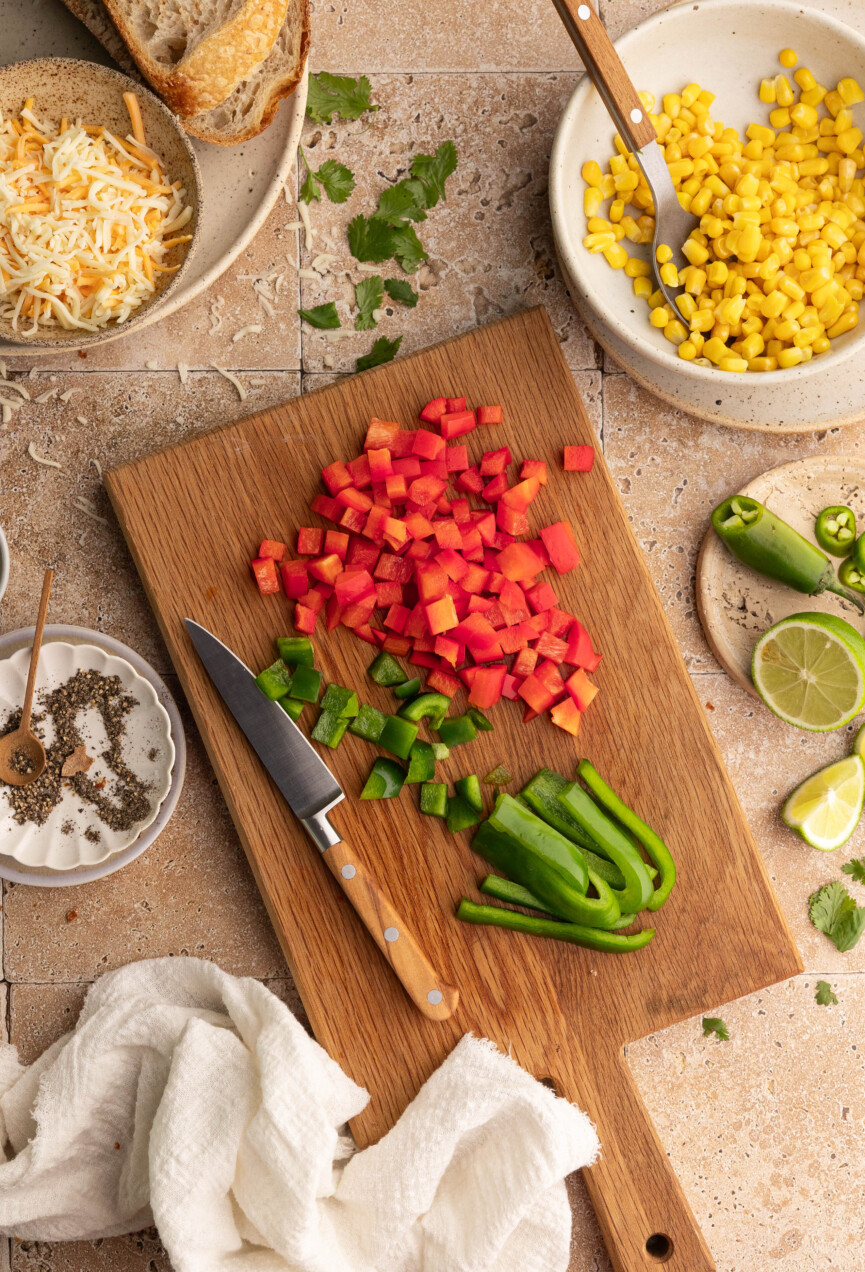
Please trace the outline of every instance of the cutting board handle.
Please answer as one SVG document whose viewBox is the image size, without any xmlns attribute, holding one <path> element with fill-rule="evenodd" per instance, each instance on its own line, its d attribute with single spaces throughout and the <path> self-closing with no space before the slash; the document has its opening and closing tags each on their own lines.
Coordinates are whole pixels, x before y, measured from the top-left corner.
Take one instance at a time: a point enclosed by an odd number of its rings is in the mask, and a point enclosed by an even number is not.
<svg viewBox="0 0 865 1272">
<path fill-rule="evenodd" d="M 583 1174 L 615 1272 L 715 1272 L 716 1266 L 636 1086 L 622 1050 L 601 1048 L 584 1062 L 575 1057 L 573 1069 L 567 1077 L 551 1076 L 558 1094 L 581 1106 L 597 1127 L 602 1150 L 598 1162 Z"/>
</svg>

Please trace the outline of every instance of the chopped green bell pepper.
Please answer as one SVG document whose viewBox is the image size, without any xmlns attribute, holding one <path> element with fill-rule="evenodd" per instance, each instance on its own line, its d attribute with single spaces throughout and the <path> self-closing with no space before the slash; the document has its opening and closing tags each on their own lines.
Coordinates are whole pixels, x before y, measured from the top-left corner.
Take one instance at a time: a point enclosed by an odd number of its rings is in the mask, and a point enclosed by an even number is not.
<svg viewBox="0 0 865 1272">
<path fill-rule="evenodd" d="M 504 786 L 509 784 L 513 779 L 512 775 L 503 765 L 497 765 L 482 779 L 485 784 L 496 786 Z"/>
<path fill-rule="evenodd" d="M 463 897 L 456 912 L 456 917 L 461 921 L 481 925 L 497 926 L 533 935 L 565 941 L 598 951 L 614 953 L 625 953 L 643 948 L 653 937 L 656 931 L 650 928 L 631 935 L 624 936 L 617 933 L 551 919 L 539 918 L 497 906 L 479 905 Z"/>
<path fill-rule="evenodd" d="M 466 800 L 460 795 L 448 796 L 446 818 L 447 828 L 452 833 L 457 833 L 476 825 L 480 819 L 480 814 L 468 804 Z"/>
<path fill-rule="evenodd" d="M 323 676 L 322 672 L 301 663 L 294 671 L 291 681 L 291 696 L 301 700 L 316 703 L 320 694 Z"/>
<path fill-rule="evenodd" d="M 404 684 L 408 678 L 400 665 L 392 655 L 382 650 L 376 657 L 367 669 L 369 676 L 374 682 L 383 687 L 389 687 Z"/>
<path fill-rule="evenodd" d="M 352 718 L 357 716 L 359 709 L 359 704 L 356 692 L 330 682 L 326 688 L 321 704 L 322 710 L 331 712 L 340 717 Z"/>
<path fill-rule="evenodd" d="M 449 748 L 472 741 L 477 737 L 477 730 L 469 713 L 455 718 L 443 720 L 438 729 L 441 740 Z"/>
<path fill-rule="evenodd" d="M 322 710 L 311 733 L 312 739 L 334 749 L 338 746 L 348 727 L 349 719 L 341 716 L 330 710 Z"/>
<path fill-rule="evenodd" d="M 450 756 L 450 748 L 442 742 L 433 742 L 432 744 L 433 754 L 436 761 L 444 761 Z"/>
<path fill-rule="evenodd" d="M 420 791 L 420 811 L 425 814 L 442 818 L 446 818 L 448 797 L 446 784 L 427 781 L 422 784 Z"/>
<path fill-rule="evenodd" d="M 397 716 L 385 716 L 385 723 L 378 740 L 379 746 L 402 759 L 408 759 L 418 733 L 418 725 L 410 721 L 402 719 Z"/>
<path fill-rule="evenodd" d="M 405 782 L 405 771 L 394 761 L 380 756 L 375 762 L 360 797 L 363 800 L 374 800 L 398 797 Z"/>
<path fill-rule="evenodd" d="M 586 832 L 618 866 L 625 878 L 625 887 L 617 894 L 622 912 L 636 912 L 646 907 L 653 894 L 652 882 L 644 861 L 633 844 L 577 783 L 573 783 L 562 792 L 559 798 L 565 809 L 580 822 Z"/>
<path fill-rule="evenodd" d="M 554 913 L 543 902 L 527 889 L 507 879 L 494 875 L 488 875 L 478 887 L 481 892 L 507 902 L 527 908 L 536 909 L 548 914 Z M 636 918 L 636 914 L 623 914 L 607 930 L 615 930 L 629 926 Z"/>
<path fill-rule="evenodd" d="M 349 731 L 367 741 L 374 743 L 378 742 L 388 717 L 382 712 L 368 704 L 362 704 L 359 709 L 357 717 L 349 724 Z"/>
<path fill-rule="evenodd" d="M 296 724 L 301 715 L 306 704 L 303 702 L 289 697 L 279 698 L 279 704 L 286 712 Z"/>
<path fill-rule="evenodd" d="M 310 638 L 306 635 L 296 637 L 278 637 L 276 643 L 280 656 L 285 663 L 293 667 L 300 665 L 314 666 L 314 648 Z"/>
<path fill-rule="evenodd" d="M 479 779 L 475 774 L 470 774 L 456 780 L 454 784 L 456 792 L 474 809 L 479 813 L 483 813 L 483 799 Z"/>
<path fill-rule="evenodd" d="M 288 695 L 291 689 L 292 681 L 291 673 L 282 660 L 278 660 L 256 676 L 256 682 L 263 693 L 272 700 L 277 700 Z"/>
<path fill-rule="evenodd" d="M 413 678 L 393 687 L 394 696 L 402 700 L 408 699 L 414 697 L 420 690 L 420 677 L 413 677 Z"/>
<path fill-rule="evenodd" d="M 432 746 L 428 742 L 421 740 L 416 740 L 412 746 L 409 755 L 409 765 L 406 784 L 415 784 L 428 781 L 434 777 L 435 769 L 435 759 Z"/>
<path fill-rule="evenodd" d="M 450 700 L 446 695 L 435 692 L 422 694 L 401 706 L 398 712 L 400 716 L 411 721 L 418 722 L 425 718 L 429 718 L 429 727 L 437 732 L 446 715 L 450 705 Z"/>
<path fill-rule="evenodd" d="M 478 731 L 494 731 L 494 726 L 482 712 L 476 708 L 470 707 L 467 713 L 475 725 Z"/>
</svg>

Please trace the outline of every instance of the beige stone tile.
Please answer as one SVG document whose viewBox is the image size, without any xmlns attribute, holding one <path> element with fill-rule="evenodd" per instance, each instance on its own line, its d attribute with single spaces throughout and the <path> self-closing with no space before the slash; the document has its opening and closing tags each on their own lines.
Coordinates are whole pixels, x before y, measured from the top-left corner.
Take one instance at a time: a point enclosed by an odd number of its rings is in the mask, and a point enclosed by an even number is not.
<svg viewBox="0 0 865 1272">
<path fill-rule="evenodd" d="M 732 1039 L 727 1043 L 703 1038 L 699 1019 L 686 1022 L 629 1047 L 629 1061 L 647 1107 L 722 1272 L 760 1272 L 777 1266 L 787 1272 L 812 1272 L 816 1269 L 865 1267 L 865 1212 L 860 1204 L 865 1177 L 861 1147 L 865 1117 L 865 1063 L 861 1024 L 865 1010 L 865 977 L 858 975 L 829 976 L 839 1005 L 825 1008 L 814 1003 L 815 976 L 803 976 L 723 1007 L 719 1012 L 728 1025 Z"/>
<path fill-rule="evenodd" d="M 188 748 L 188 762 L 184 789 L 172 820 L 152 847 L 126 869 L 99 881 L 72 888 L 40 888 L 7 884 L 5 944 L 8 980 L 15 982 L 90 981 L 103 972 L 138 959 L 165 956 L 194 956 L 212 960 L 232 974 L 286 978 L 286 966 L 214 777 L 174 676 L 166 678 L 182 709 Z"/>
<path fill-rule="evenodd" d="M 574 1172 L 566 1181 L 572 1214 L 571 1256 L 567 1272 L 613 1272 L 593 1208 L 580 1172 Z"/>
<path fill-rule="evenodd" d="M 154 1228 L 147 1231 L 120 1237 L 89 1242 L 43 1242 L 12 1240 L 12 1272 L 171 1272 L 171 1265 Z"/>
<path fill-rule="evenodd" d="M 693 587 L 696 559 L 712 508 L 724 497 L 769 468 L 814 454 L 859 454 L 865 451 L 865 425 L 801 435 L 776 435 L 735 430 L 704 423 L 664 403 L 636 385 L 628 376 L 604 376 L 604 432 L 605 454 L 687 665 L 696 670 L 717 667 L 700 628 Z"/>
<path fill-rule="evenodd" d="M 53 984 L 17 984 L 9 987 L 9 1041 L 17 1048 L 20 1061 L 27 1065 L 33 1063 L 49 1046 L 74 1028 L 90 984 L 66 982 Z"/>
<path fill-rule="evenodd" d="M 358 186 L 346 204 L 314 203 L 311 214 L 316 232 L 312 254 L 302 253 L 307 267 L 317 253 L 330 252 L 338 257 L 321 281 L 302 280 L 304 308 L 335 299 L 344 326 L 352 324 L 353 284 L 364 276 L 351 261 L 345 231 L 354 215 L 373 213 L 381 189 L 405 175 L 416 152 L 431 152 L 444 140 L 453 138 L 460 155 L 459 167 L 448 183 L 447 200 L 431 211 L 418 234 L 430 257 L 411 280 L 421 297 L 414 311 L 390 303 L 377 330 L 335 340 L 302 324 L 303 370 L 317 373 L 328 369 L 353 370 L 357 357 L 369 351 L 376 336 L 403 337 L 403 354 L 539 302 L 547 307 L 569 363 L 575 369 L 594 368 L 599 360 L 594 346 L 572 308 L 555 265 L 548 207 L 548 163 L 554 129 L 576 81 L 574 74 L 430 75 L 414 76 L 374 75 L 374 95 L 382 107 L 365 126 L 336 122 L 329 128 L 306 124 L 303 143 L 315 168 L 326 157 L 338 158 L 355 172 Z M 393 261 L 380 267 L 383 277 L 402 275 Z"/>
<path fill-rule="evenodd" d="M 670 7 L 670 0 L 600 0 L 600 11 L 608 30 L 614 39 L 654 14 Z M 802 8 L 813 7 L 857 29 L 861 29 L 861 19 L 862 13 L 860 0 L 804 0 Z M 779 48 L 783 46 L 783 32 L 779 37 Z M 687 76 L 687 67 L 684 72 Z"/>
<path fill-rule="evenodd" d="M 69 402 L 26 403 L 5 429 L 0 429 L 0 517 L 10 545 L 11 573 L 8 591 L 0 606 L 0 624 L 5 631 L 33 624 L 43 569 L 50 563 L 56 568 L 49 622 L 74 624 L 103 631 L 131 645 L 162 672 L 171 665 L 93 461 L 97 460 L 104 470 L 292 397 L 300 391 L 298 373 L 241 374 L 249 395 L 242 403 L 233 385 L 214 372 L 192 374 L 185 388 L 175 372 L 122 374 L 59 373 L 22 381 L 33 397 L 49 389 L 77 391 Z M 90 501 L 107 525 L 93 520 L 73 505 L 79 495 Z M 60 470 L 38 465 L 27 455 L 30 441 L 38 453 L 63 464 Z"/>
</svg>

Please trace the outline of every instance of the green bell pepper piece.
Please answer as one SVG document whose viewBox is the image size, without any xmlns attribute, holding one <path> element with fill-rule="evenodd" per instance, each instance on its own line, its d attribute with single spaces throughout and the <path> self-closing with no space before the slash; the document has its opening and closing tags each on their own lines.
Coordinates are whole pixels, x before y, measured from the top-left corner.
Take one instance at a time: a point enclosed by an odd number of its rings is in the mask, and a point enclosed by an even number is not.
<svg viewBox="0 0 865 1272">
<path fill-rule="evenodd" d="M 288 695 L 291 689 L 292 681 L 292 676 L 290 671 L 281 660 L 277 661 L 256 676 L 256 682 L 265 696 L 272 700 L 277 700 Z"/>
<path fill-rule="evenodd" d="M 479 813 L 483 813 L 483 800 L 479 778 L 474 774 L 470 774 L 456 780 L 454 784 L 456 793 L 464 799 L 469 805 Z"/>
<path fill-rule="evenodd" d="M 654 929 L 645 929 L 635 934 L 624 936 L 611 931 L 605 931 L 571 923 L 564 923 L 554 919 L 545 919 L 523 914 L 503 907 L 480 905 L 463 897 L 456 912 L 456 917 L 462 921 L 479 925 L 497 926 L 533 935 L 560 940 L 603 952 L 624 953 L 640 949 L 649 943 L 655 933 Z"/>
<path fill-rule="evenodd" d="M 412 698 L 419 692 L 421 683 L 419 677 L 413 677 L 413 678 L 393 687 L 394 696 L 402 700 Z"/>
<path fill-rule="evenodd" d="M 676 868 L 672 855 L 660 836 L 631 809 L 621 799 L 600 776 L 590 762 L 584 759 L 578 766 L 578 773 L 597 802 L 634 836 L 643 847 L 660 873 L 660 882 L 654 890 L 646 908 L 652 911 L 658 910 L 670 895 L 676 880 Z"/>
<path fill-rule="evenodd" d="M 276 643 L 280 656 L 285 663 L 293 667 L 300 665 L 314 666 L 314 648 L 311 640 L 307 635 L 297 637 L 278 637 Z"/>
<path fill-rule="evenodd" d="M 291 696 L 301 700 L 316 703 L 320 694 L 323 677 L 322 672 L 301 663 L 294 671 L 291 681 Z"/>
<path fill-rule="evenodd" d="M 329 711 L 340 717 L 352 718 L 357 716 L 359 709 L 358 695 L 353 691 L 333 683 L 327 685 L 321 704 L 322 711 Z"/>
<path fill-rule="evenodd" d="M 404 684 L 408 678 L 400 665 L 392 655 L 382 650 L 376 657 L 367 669 L 369 676 L 374 682 L 383 687 L 388 687 Z"/>
<path fill-rule="evenodd" d="M 385 716 L 385 723 L 378 740 L 379 746 L 402 759 L 408 759 L 418 733 L 418 725 L 397 716 Z"/>
<path fill-rule="evenodd" d="M 447 784 L 427 781 L 422 784 L 420 791 L 420 811 L 427 815 L 445 818 L 447 811 Z"/>
<path fill-rule="evenodd" d="M 504 786 L 509 784 L 513 779 L 512 775 L 503 765 L 497 765 L 482 779 L 485 784 L 496 786 Z"/>
<path fill-rule="evenodd" d="M 480 819 L 480 814 L 468 804 L 466 800 L 460 795 L 448 796 L 446 818 L 447 828 L 452 834 L 457 833 L 476 825 Z"/>
<path fill-rule="evenodd" d="M 429 718 L 429 728 L 438 731 L 446 715 L 450 705 L 450 700 L 446 695 L 435 692 L 422 694 L 403 704 L 399 709 L 398 715 L 411 721 L 418 722 L 425 718 Z"/>
<path fill-rule="evenodd" d="M 438 729 L 441 740 L 449 748 L 472 741 L 477 737 L 477 730 L 471 716 L 466 714 L 455 718 L 443 720 Z"/>
<path fill-rule="evenodd" d="M 286 712 L 296 724 L 301 715 L 306 704 L 303 702 L 289 697 L 279 698 L 279 704 Z"/>
<path fill-rule="evenodd" d="M 409 765 L 406 784 L 415 784 L 428 781 L 434 777 L 435 769 L 435 759 L 432 746 L 428 742 L 421 740 L 416 740 L 412 746 L 409 755 Z"/>
<path fill-rule="evenodd" d="M 475 725 L 476 729 L 483 732 L 494 730 L 494 726 L 484 714 L 476 708 L 470 707 L 467 713 Z"/>
<path fill-rule="evenodd" d="M 348 727 L 349 719 L 341 716 L 330 710 L 322 710 L 311 733 L 312 739 L 334 749 L 338 746 Z"/>
<path fill-rule="evenodd" d="M 618 866 L 625 878 L 625 887 L 617 894 L 622 912 L 637 912 L 646 907 L 653 894 L 652 882 L 644 861 L 633 844 L 577 783 L 573 783 L 564 790 L 559 797 L 565 809 L 576 818 L 591 837 Z"/>
<path fill-rule="evenodd" d="M 360 797 L 363 800 L 374 800 L 398 797 L 405 781 L 405 771 L 394 761 L 380 756 L 375 762 Z"/>
<path fill-rule="evenodd" d="M 512 904 L 541 911 L 548 914 L 554 913 L 544 903 L 525 887 L 496 875 L 488 875 L 478 887 L 481 892 Z M 607 930 L 613 930 L 629 926 L 636 918 L 636 914 L 623 914 Z"/>
<path fill-rule="evenodd" d="M 361 704 L 357 717 L 349 724 L 349 731 L 367 741 L 374 743 L 378 742 L 388 717 L 382 712 L 368 704 Z"/>
<path fill-rule="evenodd" d="M 433 754 L 436 761 L 444 761 L 450 756 L 450 748 L 442 742 L 433 742 L 432 744 Z"/>
<path fill-rule="evenodd" d="M 838 557 L 847 557 L 853 549 L 856 537 L 856 525 L 854 512 L 848 506 L 834 505 L 823 509 L 816 517 L 814 535 L 818 544 L 824 551 Z"/>
</svg>

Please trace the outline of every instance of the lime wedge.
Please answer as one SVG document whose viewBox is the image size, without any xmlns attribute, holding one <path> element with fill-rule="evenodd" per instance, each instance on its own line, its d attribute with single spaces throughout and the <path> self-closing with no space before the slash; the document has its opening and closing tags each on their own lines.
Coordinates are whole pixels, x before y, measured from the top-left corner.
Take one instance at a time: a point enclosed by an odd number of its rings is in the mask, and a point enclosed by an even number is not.
<svg viewBox="0 0 865 1272">
<path fill-rule="evenodd" d="M 852 754 L 865 757 L 865 723 L 858 729 L 854 738 L 851 750 Z"/>
<path fill-rule="evenodd" d="M 865 764 L 859 755 L 852 755 L 823 768 L 808 778 L 791 793 L 782 810 L 782 818 L 789 827 L 794 830 L 812 847 L 825 851 L 835 850 L 847 842 L 858 824 L 865 799 Z"/>
<path fill-rule="evenodd" d="M 793 615 L 775 624 L 755 644 L 752 657 L 752 679 L 761 700 L 780 718 L 802 729 L 821 732 L 840 728 L 858 714 L 865 701 L 865 641 L 851 625 L 834 615 L 812 612 Z"/>
</svg>

